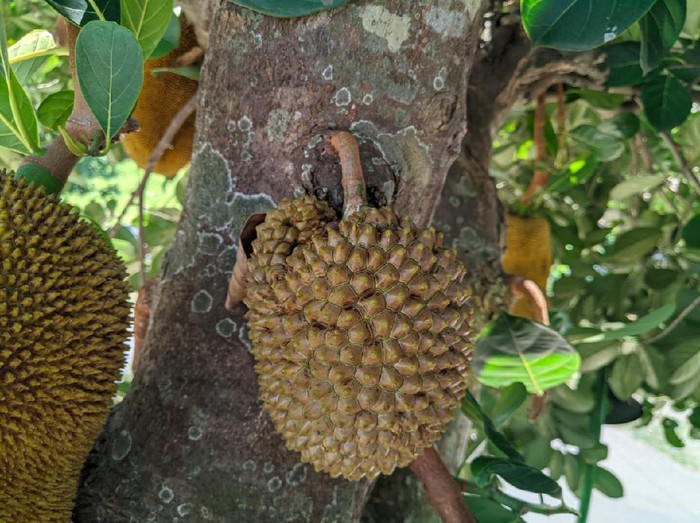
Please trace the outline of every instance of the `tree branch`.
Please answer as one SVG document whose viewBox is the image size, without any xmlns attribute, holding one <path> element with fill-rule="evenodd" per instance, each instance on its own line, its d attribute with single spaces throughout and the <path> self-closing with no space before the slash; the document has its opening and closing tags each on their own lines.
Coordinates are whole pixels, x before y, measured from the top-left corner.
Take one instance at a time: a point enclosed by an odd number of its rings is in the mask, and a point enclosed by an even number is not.
<svg viewBox="0 0 700 523">
<path fill-rule="evenodd" d="M 683 154 L 679 146 L 667 132 L 661 132 L 660 135 L 672 154 L 682 173 L 685 177 L 688 183 L 695 186 L 696 190 L 700 190 L 700 180 L 693 172 Z"/>
</svg>

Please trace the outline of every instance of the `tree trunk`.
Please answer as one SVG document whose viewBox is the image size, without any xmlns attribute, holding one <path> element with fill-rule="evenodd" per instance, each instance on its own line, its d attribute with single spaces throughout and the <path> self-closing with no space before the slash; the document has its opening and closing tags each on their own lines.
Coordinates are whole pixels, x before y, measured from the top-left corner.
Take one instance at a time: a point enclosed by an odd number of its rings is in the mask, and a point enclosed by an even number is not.
<svg viewBox="0 0 700 523">
<path fill-rule="evenodd" d="M 333 129 L 351 129 L 360 139 L 371 200 L 379 204 L 394 201 L 400 212 L 409 213 L 420 226 L 431 219 L 449 167 L 459 152 L 465 129 L 465 87 L 481 24 L 481 3 L 477 0 L 390 0 L 380 3 L 360 0 L 338 9 L 292 21 L 261 16 L 224 1 L 214 16 L 200 88 L 197 140 L 184 212 L 173 247 L 165 264 L 161 289 L 137 375 L 125 400 L 115 409 L 84 471 L 74 519 L 80 522 L 203 520 L 234 522 L 293 521 L 357 521 L 368 489 L 367 482 L 353 483 L 319 474 L 286 449 L 257 401 L 257 387 L 242 306 L 229 313 L 223 306 L 240 230 L 248 215 L 269 208 L 284 197 L 311 191 L 337 205 L 340 192 L 338 162 L 326 152 L 321 133 Z"/>
</svg>

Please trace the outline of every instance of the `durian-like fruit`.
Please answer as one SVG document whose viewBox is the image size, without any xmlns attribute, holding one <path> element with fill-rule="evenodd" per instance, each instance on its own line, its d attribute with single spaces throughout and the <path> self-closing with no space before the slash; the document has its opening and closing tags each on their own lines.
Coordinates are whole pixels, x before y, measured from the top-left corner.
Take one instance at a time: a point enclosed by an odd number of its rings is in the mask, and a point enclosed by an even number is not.
<svg viewBox="0 0 700 523">
<path fill-rule="evenodd" d="M 0 172 L 0 521 L 9 523 L 40 522 L 69 522 L 82 466 L 106 419 L 123 363 L 129 311 L 124 269 L 110 245 L 91 224 L 79 219 L 78 215 L 54 196 L 45 196 L 44 191 L 12 177 L 12 173 Z"/>
<path fill-rule="evenodd" d="M 546 296 L 546 288 L 552 262 L 551 233 L 549 221 L 541 217 L 524 217 L 508 213 L 506 217 L 506 248 L 502 258 L 502 268 L 509 274 L 531 280 L 539 287 Z M 517 296 L 512 298 L 509 308 L 511 313 L 517 316 L 533 319 L 533 315 L 528 302 L 524 297 Z"/>
<path fill-rule="evenodd" d="M 258 228 L 249 265 L 247 296 L 249 331 L 263 405 L 290 449 L 301 453 L 301 460 L 312 463 L 316 470 L 353 480 L 391 473 L 396 467 L 406 466 L 438 439 L 465 392 L 471 355 L 469 295 L 462 283 L 466 271 L 453 250 L 443 249 L 443 237 L 433 229 L 418 230 L 407 217 L 398 217 L 392 208 L 361 208 L 338 221 L 329 206 L 308 196 L 297 200 L 284 200 Z"/>
</svg>

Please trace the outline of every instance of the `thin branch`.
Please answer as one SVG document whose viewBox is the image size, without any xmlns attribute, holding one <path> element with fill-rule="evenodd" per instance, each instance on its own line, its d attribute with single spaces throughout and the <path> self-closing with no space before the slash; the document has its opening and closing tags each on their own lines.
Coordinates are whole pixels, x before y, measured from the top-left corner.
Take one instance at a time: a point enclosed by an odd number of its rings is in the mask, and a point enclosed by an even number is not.
<svg viewBox="0 0 700 523">
<path fill-rule="evenodd" d="M 121 223 L 127 211 L 137 198 L 140 200 L 143 194 L 148 180 L 153 170 L 164 153 L 172 146 L 172 142 L 175 136 L 189 116 L 195 111 L 197 104 L 197 93 L 195 93 L 185 105 L 180 110 L 172 120 L 153 151 L 146 165 L 144 175 L 137 189 L 133 191 L 127 203 L 123 209 L 110 233 L 110 237 L 113 238 L 121 227 Z"/>
<path fill-rule="evenodd" d="M 557 165 L 563 165 L 568 157 L 568 153 L 566 145 L 567 133 L 567 116 L 566 112 L 564 87 L 562 83 L 556 85 L 557 102 L 558 144 Z"/>
<path fill-rule="evenodd" d="M 536 105 L 533 130 L 534 136 L 534 145 L 536 149 L 536 168 L 530 185 L 521 198 L 522 203 L 528 203 L 537 190 L 545 188 L 548 181 L 548 172 L 540 167 L 544 163 L 547 157 L 546 148 L 546 140 L 544 132 L 546 119 L 545 114 L 546 95 L 544 93 L 538 96 Z"/>
<path fill-rule="evenodd" d="M 666 327 L 662 332 L 657 335 L 646 341 L 646 343 L 653 344 L 659 341 L 667 336 L 700 304 L 700 296 L 698 296 L 679 314 L 677 318 Z"/>
<path fill-rule="evenodd" d="M 682 173 L 690 184 L 695 186 L 697 190 L 700 190 L 700 180 L 692 171 L 679 146 L 667 132 L 661 132 L 660 135 L 671 152 Z"/>
<path fill-rule="evenodd" d="M 414 460 L 410 466 L 411 469 L 422 482 L 431 505 L 435 508 L 444 523 L 478 523 L 469 511 L 464 501 L 461 488 L 443 462 L 441 457 L 434 447 L 429 447 L 425 452 Z"/>
</svg>

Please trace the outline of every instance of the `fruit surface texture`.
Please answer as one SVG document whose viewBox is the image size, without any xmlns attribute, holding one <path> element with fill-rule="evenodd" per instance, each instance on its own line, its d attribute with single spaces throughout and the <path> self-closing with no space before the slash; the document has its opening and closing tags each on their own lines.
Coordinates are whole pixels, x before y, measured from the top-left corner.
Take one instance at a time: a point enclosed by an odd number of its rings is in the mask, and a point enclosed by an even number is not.
<svg viewBox="0 0 700 523">
<path fill-rule="evenodd" d="M 400 217 L 390 208 L 362 208 L 339 221 L 326 204 L 308 196 L 295 200 L 283 200 L 258 228 L 249 267 L 246 303 L 261 400 L 289 449 L 300 452 L 302 461 L 312 463 L 317 470 L 352 480 L 375 477 L 411 463 L 425 448 L 434 444 L 454 415 L 467 385 L 471 354 L 469 294 L 462 283 L 466 270 L 454 251 L 442 248 L 442 235 L 433 229 L 420 230 L 406 217 Z"/>
<path fill-rule="evenodd" d="M 13 178 L 12 173 L 0 172 L 0 522 L 69 522 L 82 466 L 106 419 L 123 363 L 129 312 L 125 271 L 111 246 L 90 223 L 81 220 L 71 207 L 60 203 L 55 196 L 45 196 L 43 191 Z"/>
</svg>

